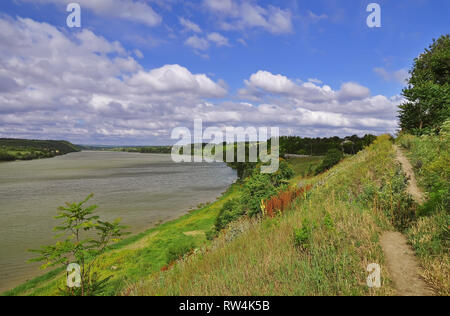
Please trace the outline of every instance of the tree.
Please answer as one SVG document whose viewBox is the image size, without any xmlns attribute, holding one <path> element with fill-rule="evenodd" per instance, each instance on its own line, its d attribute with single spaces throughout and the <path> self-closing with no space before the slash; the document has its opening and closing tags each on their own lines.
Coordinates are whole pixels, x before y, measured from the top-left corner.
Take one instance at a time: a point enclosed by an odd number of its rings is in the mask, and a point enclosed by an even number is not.
<svg viewBox="0 0 450 316">
<path fill-rule="evenodd" d="M 324 159 L 321 164 L 321 165 L 318 166 L 316 170 L 316 174 L 319 174 L 326 171 L 330 169 L 337 164 L 343 159 L 344 155 L 342 151 L 335 149 L 330 149 L 327 153 Z"/>
<path fill-rule="evenodd" d="M 408 82 L 408 86 L 403 91 L 403 95 L 407 101 L 400 106 L 399 117 L 402 130 L 420 135 L 426 131 L 439 128 L 444 121 L 450 117 L 450 35 L 443 35 L 437 40 L 433 40 L 433 42 L 425 52 L 415 59 L 413 67 L 410 72 L 411 76 Z"/>
<path fill-rule="evenodd" d="M 125 227 L 120 225 L 120 219 L 116 219 L 113 223 L 100 221 L 98 216 L 92 215 L 97 206 L 93 205 L 85 208 L 84 205 L 94 196 L 91 194 L 83 201 L 79 203 L 66 203 L 66 207 L 60 207 L 58 214 L 55 218 L 63 221 L 61 225 L 54 228 L 54 232 L 60 232 L 54 237 L 59 238 L 64 237 L 62 241 L 58 241 L 55 245 L 44 246 L 39 250 L 30 250 L 31 252 L 38 253 L 40 256 L 29 261 L 34 262 L 45 262 L 41 268 L 46 268 L 59 265 L 67 266 L 72 263 L 77 263 L 80 267 L 80 273 L 81 281 L 80 288 L 76 291 L 69 290 L 70 294 L 90 295 L 94 295 L 101 285 L 105 283 L 107 279 L 101 281 L 97 279 L 97 275 L 93 270 L 98 259 L 107 249 L 109 245 L 118 241 L 125 235 L 122 231 Z M 96 234 L 97 238 L 91 237 Z"/>
</svg>

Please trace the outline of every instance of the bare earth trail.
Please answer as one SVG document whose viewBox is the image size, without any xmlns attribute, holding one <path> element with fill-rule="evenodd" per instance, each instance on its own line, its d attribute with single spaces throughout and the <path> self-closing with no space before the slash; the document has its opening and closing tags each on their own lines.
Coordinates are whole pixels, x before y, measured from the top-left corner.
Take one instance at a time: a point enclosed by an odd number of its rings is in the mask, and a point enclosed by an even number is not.
<svg viewBox="0 0 450 316">
<path fill-rule="evenodd" d="M 420 277 L 419 273 L 420 269 L 416 258 L 414 252 L 408 244 L 404 235 L 398 232 L 387 232 L 382 235 L 380 240 L 387 262 L 387 266 L 393 280 L 399 296 L 431 296 L 435 294 Z M 407 191 L 419 205 L 425 201 L 423 194 L 417 185 L 412 166 L 407 158 L 398 146 L 394 146 L 396 151 L 397 159 L 401 163 L 403 170 L 409 179 L 409 183 Z"/>
</svg>

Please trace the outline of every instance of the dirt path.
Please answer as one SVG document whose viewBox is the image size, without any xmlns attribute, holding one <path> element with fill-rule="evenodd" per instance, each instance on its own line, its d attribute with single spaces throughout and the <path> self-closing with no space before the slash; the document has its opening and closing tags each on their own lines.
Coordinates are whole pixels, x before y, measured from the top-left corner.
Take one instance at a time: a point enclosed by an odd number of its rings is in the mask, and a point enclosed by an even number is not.
<svg viewBox="0 0 450 316">
<path fill-rule="evenodd" d="M 407 243 L 405 236 L 398 232 L 385 232 L 382 236 L 380 241 L 385 255 L 389 271 L 397 291 L 397 295 L 402 296 L 432 296 L 435 294 L 420 277 L 419 274 L 419 267 L 417 260 L 413 251 Z"/>
<path fill-rule="evenodd" d="M 385 232 L 381 237 L 380 242 L 386 258 L 387 267 L 397 290 L 397 294 L 401 296 L 431 296 L 435 294 L 419 276 L 419 265 L 415 256 L 414 252 L 408 244 L 405 236 L 398 232 Z M 397 159 L 401 164 L 403 169 L 410 181 L 407 190 L 413 197 L 416 202 L 420 204 L 424 202 L 423 192 L 418 188 L 412 166 L 409 161 L 401 150 L 396 146 Z"/>
<path fill-rule="evenodd" d="M 407 192 L 412 195 L 413 198 L 416 203 L 421 204 L 425 201 L 423 194 L 423 192 L 419 189 L 415 176 L 412 165 L 411 164 L 403 152 L 398 146 L 394 146 L 396 151 L 397 156 L 397 160 L 401 163 L 403 170 L 407 176 L 409 180 L 409 184 L 407 188 Z"/>
</svg>

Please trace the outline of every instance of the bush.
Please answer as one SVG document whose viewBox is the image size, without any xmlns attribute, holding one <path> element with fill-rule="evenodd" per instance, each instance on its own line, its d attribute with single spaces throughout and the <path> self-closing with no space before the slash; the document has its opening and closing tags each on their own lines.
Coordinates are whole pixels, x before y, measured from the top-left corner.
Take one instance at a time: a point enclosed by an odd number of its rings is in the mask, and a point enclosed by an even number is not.
<svg viewBox="0 0 450 316">
<path fill-rule="evenodd" d="M 307 249 L 310 240 L 312 235 L 313 228 L 309 221 L 304 221 L 304 222 L 301 228 L 297 229 L 294 230 L 294 243 L 296 247 L 303 249 Z"/>
<path fill-rule="evenodd" d="M 330 149 L 327 153 L 322 163 L 316 170 L 316 174 L 319 174 L 328 170 L 339 163 L 343 158 L 343 154 L 340 150 L 334 149 Z"/>
<path fill-rule="evenodd" d="M 217 218 L 215 223 L 215 227 L 216 231 L 219 231 L 223 229 L 231 222 L 237 219 L 243 215 L 244 213 L 240 204 L 238 200 L 237 199 L 234 199 L 227 201 L 222 208 Z"/>
<path fill-rule="evenodd" d="M 187 242 L 185 243 L 177 244 L 172 246 L 168 249 L 167 256 L 167 263 L 171 263 L 177 260 L 178 260 L 188 253 L 190 253 L 195 247 L 195 245 L 191 242 Z"/>
<path fill-rule="evenodd" d="M 15 157 L 14 156 L 9 154 L 5 151 L 0 151 L 0 161 L 14 161 L 15 159 Z"/>
</svg>

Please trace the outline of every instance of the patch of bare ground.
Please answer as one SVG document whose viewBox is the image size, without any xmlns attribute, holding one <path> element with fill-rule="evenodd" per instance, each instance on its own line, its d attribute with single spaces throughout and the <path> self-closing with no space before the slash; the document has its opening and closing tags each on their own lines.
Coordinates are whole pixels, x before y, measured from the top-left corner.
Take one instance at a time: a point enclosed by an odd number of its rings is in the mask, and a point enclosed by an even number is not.
<svg viewBox="0 0 450 316">
<path fill-rule="evenodd" d="M 419 267 L 417 260 L 413 251 L 407 243 L 405 236 L 398 232 L 387 232 L 382 235 L 380 240 L 387 262 L 387 266 L 399 296 L 432 296 L 435 294 L 420 277 L 419 274 Z"/>
</svg>

